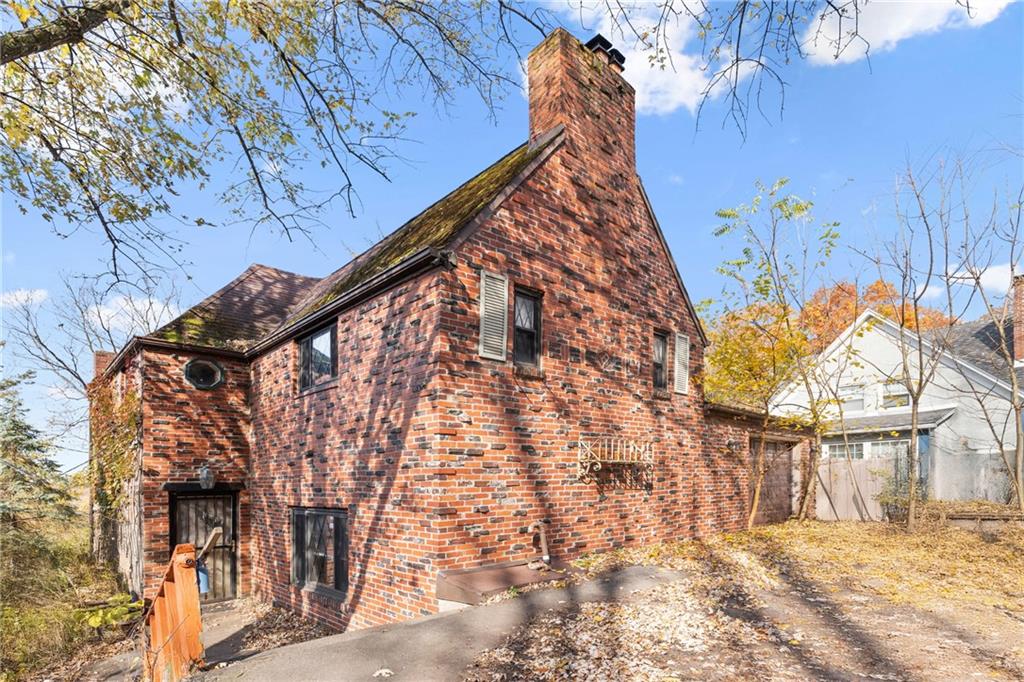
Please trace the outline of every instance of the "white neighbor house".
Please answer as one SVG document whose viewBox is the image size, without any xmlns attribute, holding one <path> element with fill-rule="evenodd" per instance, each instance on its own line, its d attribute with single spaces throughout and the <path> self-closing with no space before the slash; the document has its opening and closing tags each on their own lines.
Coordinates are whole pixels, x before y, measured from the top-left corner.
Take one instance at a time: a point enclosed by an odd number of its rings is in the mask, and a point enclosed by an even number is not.
<svg viewBox="0 0 1024 682">
<path fill-rule="evenodd" d="M 934 376 L 925 388 L 919 408 L 919 472 L 923 493 L 930 499 L 958 500 L 983 499 L 1006 502 L 1011 491 L 999 445 L 1011 451 L 1015 445 L 1014 413 L 1009 401 L 1011 390 L 1006 377 L 1007 364 L 998 351 L 999 343 L 994 324 L 987 319 L 958 325 L 943 332 L 945 343 L 932 345 L 924 333 L 923 364 L 928 367 L 938 364 Z M 835 478 L 856 475 L 865 499 L 882 488 L 884 478 L 905 470 L 911 419 L 910 399 L 903 383 L 900 332 L 898 325 L 872 311 L 866 311 L 823 352 L 819 366 L 822 379 L 842 402 L 842 417 L 836 401 L 827 408 L 836 416 L 823 437 L 817 508 L 820 518 L 866 518 L 855 501 L 822 495 L 825 484 L 836 497 L 851 496 L 849 484 Z M 773 413 L 779 416 L 805 413 L 809 400 L 804 386 L 794 384 L 778 396 Z M 902 345 L 913 348 L 919 341 L 917 335 L 904 330 Z M 877 504 L 867 500 L 871 518 L 881 513 Z M 846 443 L 855 462 L 855 475 L 846 459 Z M 1009 338 L 1013 337 L 1012 322 L 1007 322 Z"/>
</svg>

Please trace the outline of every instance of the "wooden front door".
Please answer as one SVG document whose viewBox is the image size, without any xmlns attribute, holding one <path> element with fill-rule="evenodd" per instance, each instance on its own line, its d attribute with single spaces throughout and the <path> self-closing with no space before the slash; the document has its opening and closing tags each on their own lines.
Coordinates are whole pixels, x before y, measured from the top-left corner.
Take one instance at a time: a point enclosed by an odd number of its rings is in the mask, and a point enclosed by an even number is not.
<svg viewBox="0 0 1024 682">
<path fill-rule="evenodd" d="M 205 601 L 218 601 L 236 598 L 237 581 L 236 530 L 237 507 L 235 494 L 229 493 L 200 494 L 177 494 L 172 498 L 171 521 L 172 550 L 176 544 L 191 543 L 200 551 L 215 528 L 221 527 L 223 532 L 217 543 L 211 547 L 204 559 L 204 563 L 209 573 L 210 581 L 210 591 L 200 597 Z"/>
<path fill-rule="evenodd" d="M 770 441 L 765 444 L 765 460 L 770 466 L 763 481 L 758 512 L 755 518 L 755 524 L 760 525 L 786 521 L 792 514 L 792 444 Z M 758 441 L 754 440 L 750 443 L 751 451 L 752 465 L 757 456 Z M 751 480 L 751 500 L 753 496 L 753 480 Z"/>
</svg>

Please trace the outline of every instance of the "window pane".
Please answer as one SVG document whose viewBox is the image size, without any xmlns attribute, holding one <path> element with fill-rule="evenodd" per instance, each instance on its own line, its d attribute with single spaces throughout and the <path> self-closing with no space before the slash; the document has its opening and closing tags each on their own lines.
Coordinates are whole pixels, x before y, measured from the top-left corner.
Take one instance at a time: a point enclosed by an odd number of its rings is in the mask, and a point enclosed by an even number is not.
<svg viewBox="0 0 1024 682">
<path fill-rule="evenodd" d="M 515 295 L 514 310 L 514 348 L 513 358 L 516 363 L 535 365 L 539 364 L 540 344 L 540 302 L 539 298 L 518 291 Z"/>
<path fill-rule="evenodd" d="M 667 353 L 667 337 L 662 334 L 655 334 L 654 338 L 653 355 L 653 384 L 656 389 L 663 389 L 667 387 L 667 378 L 665 368 Z"/>
<path fill-rule="evenodd" d="M 334 588 L 334 568 L 333 517 L 323 514 L 308 514 L 306 524 L 308 528 L 306 554 L 307 570 L 306 579 L 307 583 Z"/>
<path fill-rule="evenodd" d="M 517 294 L 515 301 L 515 327 L 526 330 L 535 330 L 536 326 L 535 313 L 536 303 L 534 298 L 521 294 Z"/>
<path fill-rule="evenodd" d="M 334 377 L 336 373 L 336 351 L 333 328 L 318 333 L 313 336 L 303 340 L 300 344 L 300 388 L 307 388 Z"/>
<path fill-rule="evenodd" d="M 834 443 L 829 445 L 829 458 L 844 459 L 847 457 L 847 449 L 845 443 Z M 851 443 L 849 446 L 850 459 L 864 459 L 864 443 Z"/>
</svg>

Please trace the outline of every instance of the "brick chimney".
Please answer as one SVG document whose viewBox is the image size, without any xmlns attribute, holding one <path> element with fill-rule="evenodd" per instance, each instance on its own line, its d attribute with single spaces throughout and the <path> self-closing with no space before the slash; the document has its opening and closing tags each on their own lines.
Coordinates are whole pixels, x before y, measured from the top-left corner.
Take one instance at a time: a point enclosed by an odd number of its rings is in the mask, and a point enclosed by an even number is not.
<svg viewBox="0 0 1024 682">
<path fill-rule="evenodd" d="M 1015 364 L 1020 363 L 1024 363 L 1024 275 L 1015 275 L 1012 280 L 1013 290 L 1013 353 Z"/>
<path fill-rule="evenodd" d="M 114 352 L 106 351 L 94 351 L 94 371 L 93 380 L 101 376 L 101 375 L 107 368 L 116 355 Z"/>
<path fill-rule="evenodd" d="M 530 138 L 535 139 L 560 123 L 567 130 L 567 142 L 577 155 L 586 159 L 590 168 L 631 177 L 635 176 L 635 91 L 623 77 L 624 58 L 604 37 L 597 35 L 585 45 L 563 29 L 558 28 L 530 53 L 528 62 Z"/>
</svg>

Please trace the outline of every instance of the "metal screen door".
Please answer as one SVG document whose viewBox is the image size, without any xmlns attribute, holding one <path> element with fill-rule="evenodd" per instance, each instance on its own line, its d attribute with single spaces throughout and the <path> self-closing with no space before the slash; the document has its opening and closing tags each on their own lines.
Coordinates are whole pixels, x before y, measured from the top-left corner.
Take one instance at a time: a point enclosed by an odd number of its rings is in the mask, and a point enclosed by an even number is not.
<svg viewBox="0 0 1024 682">
<path fill-rule="evenodd" d="M 236 598 L 237 577 L 235 496 L 231 494 L 194 495 L 185 494 L 175 496 L 172 503 L 172 546 L 184 543 L 191 543 L 200 551 L 215 528 L 220 527 L 224 530 L 221 538 L 211 547 L 204 560 L 210 579 L 210 591 L 201 598 L 210 602 Z"/>
</svg>

